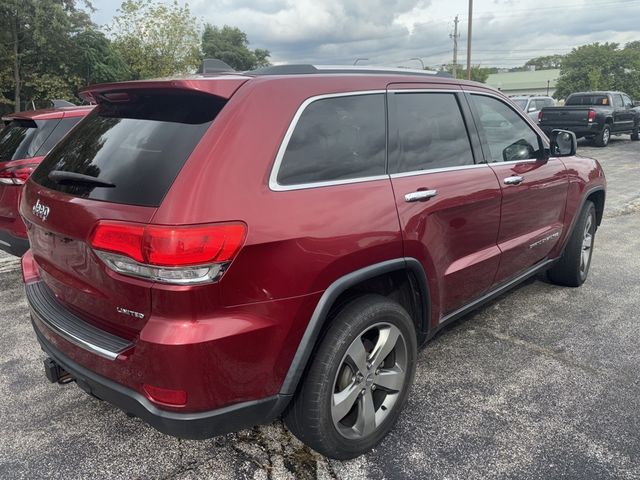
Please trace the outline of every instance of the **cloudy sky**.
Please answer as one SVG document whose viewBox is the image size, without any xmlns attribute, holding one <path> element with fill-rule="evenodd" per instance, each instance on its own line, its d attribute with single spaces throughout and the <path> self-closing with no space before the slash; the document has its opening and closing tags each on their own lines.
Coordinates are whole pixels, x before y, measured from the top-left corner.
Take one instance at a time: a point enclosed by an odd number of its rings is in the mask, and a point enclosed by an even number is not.
<svg viewBox="0 0 640 480">
<path fill-rule="evenodd" d="M 453 42 L 449 35 L 453 32 L 454 18 L 458 13 L 460 34 L 458 63 L 466 63 L 466 49 L 468 5 L 466 0 L 191 0 L 188 4 L 199 20 L 217 25 L 237 26 L 247 33 L 252 48 L 269 48 L 273 63 L 352 64 L 356 58 L 368 58 L 358 63 L 411 66 L 420 67 L 420 62 L 411 58 L 421 58 L 425 65 L 434 67 L 451 62 Z M 570 52 L 572 47 L 597 41 L 623 43 L 640 39 L 640 0 L 476 0 L 474 4 L 472 64 L 486 66 L 517 66 L 536 56 Z M 95 22 L 102 25 L 110 22 L 119 5 L 118 0 L 92 0 L 96 11 L 93 16 Z"/>
</svg>

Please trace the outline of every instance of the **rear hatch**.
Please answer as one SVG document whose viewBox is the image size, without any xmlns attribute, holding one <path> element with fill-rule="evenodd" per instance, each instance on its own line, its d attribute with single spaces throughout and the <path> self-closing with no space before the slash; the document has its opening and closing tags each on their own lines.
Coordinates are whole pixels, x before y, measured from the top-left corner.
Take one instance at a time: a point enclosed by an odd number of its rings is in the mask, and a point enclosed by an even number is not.
<svg viewBox="0 0 640 480">
<path fill-rule="evenodd" d="M 32 251 L 43 281 L 62 304 L 97 326 L 126 338 L 133 338 L 142 328 L 150 314 L 152 281 L 120 275 L 106 266 L 88 243 L 99 221 L 113 221 L 142 226 L 149 224 L 174 180 L 192 152 L 226 102 L 222 97 L 187 89 L 157 88 L 157 82 L 148 89 L 138 83 L 128 92 L 124 83 L 111 93 L 103 87 L 101 92 L 93 95 L 99 104 L 76 128 L 55 147 L 36 170 L 27 184 L 21 206 L 21 212 L 27 224 Z"/>
</svg>

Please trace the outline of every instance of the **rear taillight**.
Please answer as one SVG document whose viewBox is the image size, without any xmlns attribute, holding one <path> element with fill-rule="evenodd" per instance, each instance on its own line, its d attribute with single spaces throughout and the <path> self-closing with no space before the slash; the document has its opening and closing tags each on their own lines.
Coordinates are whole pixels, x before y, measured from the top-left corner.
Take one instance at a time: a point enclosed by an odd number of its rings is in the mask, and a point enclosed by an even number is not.
<svg viewBox="0 0 640 480">
<path fill-rule="evenodd" d="M 588 115 L 588 120 L 589 122 L 593 122 L 595 120 L 596 116 L 596 112 L 593 110 L 589 110 Z"/>
<path fill-rule="evenodd" d="M 537 118 L 538 122 L 540 123 L 542 121 L 543 113 L 541 109 L 538 113 Z"/>
<path fill-rule="evenodd" d="M 191 226 L 166 226 L 142 225 L 111 221 L 100 221 L 94 229 L 89 241 L 98 256 L 111 268 L 121 274 L 172 284 L 196 284 L 218 281 L 242 246 L 246 236 L 246 226 L 242 223 L 231 223 Z"/>
<path fill-rule="evenodd" d="M 15 167 L 11 167 L 0 170 L 0 183 L 4 184 L 13 185 L 23 185 L 37 166 L 37 163 L 32 165 L 24 165 Z"/>
</svg>

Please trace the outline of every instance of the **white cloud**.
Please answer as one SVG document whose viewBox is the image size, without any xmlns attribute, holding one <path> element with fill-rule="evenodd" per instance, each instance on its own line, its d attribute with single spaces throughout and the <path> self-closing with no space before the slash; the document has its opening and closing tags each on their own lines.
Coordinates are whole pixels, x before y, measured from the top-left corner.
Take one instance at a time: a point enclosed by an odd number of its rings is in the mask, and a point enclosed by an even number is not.
<svg viewBox="0 0 640 480">
<path fill-rule="evenodd" d="M 272 61 L 294 63 L 352 63 L 355 58 L 365 57 L 376 63 L 416 65 L 410 58 L 421 57 L 427 65 L 435 66 L 451 62 L 453 18 L 460 13 L 459 63 L 464 63 L 466 54 L 467 0 L 194 0 L 190 0 L 192 12 L 204 21 L 218 25 L 226 24 L 239 27 L 246 32 L 253 48 L 267 48 L 272 52 Z M 613 41 L 621 43 L 640 39 L 640 25 L 637 13 L 640 9 L 640 0 L 567 0 L 562 5 L 553 0 L 537 0 L 535 5 L 526 0 L 495 0 L 491 2 L 475 2 L 472 64 L 510 66 L 521 65 L 528 59 L 536 56 L 568 52 L 572 47 L 596 41 Z M 107 22 L 102 18 L 109 18 L 115 10 L 112 0 L 93 0 L 102 24 Z"/>
</svg>

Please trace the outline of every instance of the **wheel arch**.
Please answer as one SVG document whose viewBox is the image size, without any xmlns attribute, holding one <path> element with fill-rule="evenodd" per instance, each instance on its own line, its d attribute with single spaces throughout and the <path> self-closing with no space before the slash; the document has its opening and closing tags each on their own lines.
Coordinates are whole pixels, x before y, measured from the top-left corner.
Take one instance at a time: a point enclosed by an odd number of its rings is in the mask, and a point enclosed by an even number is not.
<svg viewBox="0 0 640 480">
<path fill-rule="evenodd" d="M 370 288 L 381 288 L 376 286 L 379 279 L 383 279 L 395 281 L 399 278 L 406 278 L 411 292 L 411 298 L 414 302 L 415 308 L 413 312 L 409 312 L 415 323 L 418 342 L 427 336 L 431 314 L 430 307 L 431 303 L 428 283 L 424 269 L 418 260 L 411 258 L 398 258 L 368 266 L 350 273 L 334 281 L 325 291 L 319 301 L 304 332 L 279 393 L 283 395 L 293 395 L 296 390 L 310 359 L 311 355 L 330 320 L 334 309 L 359 293 L 380 293 Z M 364 287 L 368 288 L 364 291 L 358 290 Z"/>
</svg>

